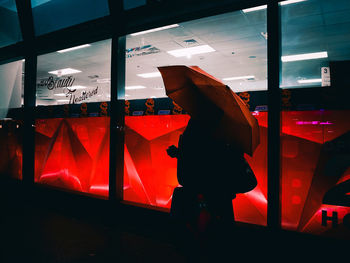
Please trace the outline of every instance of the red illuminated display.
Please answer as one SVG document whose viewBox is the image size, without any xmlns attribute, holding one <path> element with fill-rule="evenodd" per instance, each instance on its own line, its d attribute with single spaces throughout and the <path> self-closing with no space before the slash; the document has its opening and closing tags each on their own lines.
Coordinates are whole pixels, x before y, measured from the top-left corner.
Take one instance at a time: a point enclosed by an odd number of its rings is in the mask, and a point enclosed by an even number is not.
<svg viewBox="0 0 350 263">
<path fill-rule="evenodd" d="M 44 119 L 36 120 L 35 151 L 35 182 L 69 190 L 83 192 L 101 196 L 108 197 L 109 175 L 109 125 L 110 121 L 109 117 L 91 117 L 87 118 L 66 118 Z"/>
<path fill-rule="evenodd" d="M 124 199 L 128 201 L 159 207 L 170 209 L 172 195 L 174 188 L 178 186 L 176 174 L 176 169 L 177 161 L 167 155 L 166 150 L 170 145 L 177 145 L 179 137 L 183 132 L 189 119 L 189 115 L 159 115 L 157 116 L 127 116 L 125 120 L 126 124 L 125 147 Z M 266 225 L 267 211 L 267 181 L 266 158 L 267 128 L 261 128 L 261 144 L 255 152 L 253 157 L 245 156 L 251 165 L 257 177 L 258 185 L 255 189 L 247 194 L 238 195 L 234 202 L 235 216 L 236 220 L 257 224 Z M 267 123 L 267 114 L 263 112 L 255 114 L 260 123 Z"/>
<path fill-rule="evenodd" d="M 282 133 L 281 138 L 282 150 L 281 154 L 282 166 L 282 227 L 287 229 L 319 234 L 332 232 L 332 216 L 338 219 L 338 228 L 343 226 L 343 217 L 350 213 L 350 209 L 345 206 L 323 204 L 322 197 L 330 189 L 350 178 L 349 169 L 344 173 L 330 181 L 320 172 L 324 167 L 315 168 L 321 163 L 319 159 L 326 142 L 337 140 L 342 135 L 350 130 L 349 123 L 346 117 L 349 112 L 339 111 L 291 111 L 282 113 Z M 176 177 L 176 160 L 169 157 L 166 153 L 167 147 L 173 144 L 177 146 L 179 135 L 183 132 L 189 118 L 187 115 L 173 115 L 169 116 L 150 116 L 126 117 L 126 133 L 124 191 L 124 200 L 169 209 L 171 205 L 172 190 L 178 185 Z M 246 194 L 239 194 L 233 202 L 236 220 L 255 224 L 266 225 L 267 211 L 267 112 L 255 112 L 255 117 L 259 120 L 261 139 L 261 143 L 253 157 L 245 155 L 257 177 L 258 187 Z M 322 211 L 328 212 L 328 226 L 322 226 Z"/>
<path fill-rule="evenodd" d="M 282 111 L 281 158 L 282 165 L 281 178 L 282 188 L 281 196 L 282 218 L 282 227 L 289 230 L 328 235 L 343 235 L 350 237 L 349 181 L 350 177 L 349 161 L 342 151 L 344 143 L 349 146 L 349 136 L 350 124 L 347 118 L 349 111 Z M 90 117 L 88 118 L 50 119 L 36 120 L 35 171 L 35 182 L 72 190 L 108 197 L 109 139 L 109 117 Z M 177 145 L 180 134 L 184 131 L 189 119 L 189 115 L 155 115 L 151 116 L 126 116 L 124 171 L 124 200 L 169 210 L 171 204 L 173 189 L 178 186 L 176 175 L 176 160 L 167 156 L 166 149 L 171 145 Z M 251 193 L 239 194 L 233 202 L 236 220 L 255 224 L 266 225 L 267 215 L 267 112 L 256 112 L 254 116 L 258 119 L 260 127 L 261 143 L 252 157 L 245 155 L 255 173 L 258 181 L 258 185 Z M 331 167 L 331 174 L 327 167 Z"/>
<path fill-rule="evenodd" d="M 349 184 L 350 172 L 349 148 L 345 149 L 350 145 L 350 123 L 348 119 L 350 111 L 321 111 L 286 112 L 282 113 L 282 185 L 282 228 L 316 234 L 350 238 L 350 219 L 347 226 L 343 219 L 350 211 L 349 202 L 350 198 L 346 198 L 350 190 Z"/>
</svg>

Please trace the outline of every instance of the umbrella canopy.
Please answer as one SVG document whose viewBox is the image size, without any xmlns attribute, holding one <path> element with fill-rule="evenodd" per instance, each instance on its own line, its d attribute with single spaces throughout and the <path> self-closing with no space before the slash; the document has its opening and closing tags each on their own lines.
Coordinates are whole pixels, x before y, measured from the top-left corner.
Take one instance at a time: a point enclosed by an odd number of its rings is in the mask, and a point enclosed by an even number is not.
<svg viewBox="0 0 350 263">
<path fill-rule="evenodd" d="M 251 113 L 246 105 L 239 96 L 234 93 L 231 89 L 219 80 L 204 71 L 196 66 L 186 66 L 181 65 L 177 66 L 172 66 L 158 67 L 163 79 L 167 95 L 193 117 L 196 118 L 206 119 L 210 121 L 217 117 L 219 118 L 216 131 L 214 135 L 228 143 L 237 145 L 246 153 L 252 156 L 260 142 L 259 131 L 259 126 L 257 120 Z"/>
</svg>

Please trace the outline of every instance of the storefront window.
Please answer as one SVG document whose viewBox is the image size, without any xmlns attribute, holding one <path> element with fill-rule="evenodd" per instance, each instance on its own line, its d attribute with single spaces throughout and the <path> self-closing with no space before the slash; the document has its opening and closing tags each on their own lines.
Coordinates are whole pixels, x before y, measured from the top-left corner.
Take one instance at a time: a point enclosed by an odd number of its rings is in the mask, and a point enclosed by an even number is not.
<svg viewBox="0 0 350 263">
<path fill-rule="evenodd" d="M 349 108 L 347 104 L 348 81 L 345 75 L 350 73 L 344 65 L 349 64 L 350 56 L 349 50 L 350 22 L 348 14 L 350 9 L 349 1 L 321 1 L 308 0 L 293 4 L 281 6 L 282 20 L 282 83 L 282 121 L 281 152 L 282 170 L 281 174 L 282 196 L 281 202 L 282 212 L 282 228 L 290 230 L 339 238 L 349 239 L 350 235 L 349 217 L 350 211 L 349 193 L 350 163 L 349 154 L 350 136 Z"/>
<path fill-rule="evenodd" d="M 102 17 L 109 15 L 108 0 L 77 0 L 73 1 L 67 0 L 31 0 L 35 31 L 35 35 L 42 35 L 47 33 L 82 23 Z"/>
<path fill-rule="evenodd" d="M 81 192 L 106 198 L 108 197 L 109 189 L 109 125 L 110 121 L 109 117 L 92 117 L 86 118 L 65 118 L 37 119 L 35 123 L 35 182 L 41 184 L 47 185 L 71 191 Z"/>
<path fill-rule="evenodd" d="M 2 177 L 18 179 L 22 179 L 22 156 L 23 122 L 20 114 L 23 103 L 23 90 L 24 68 L 24 60 L 20 60 L 5 64 L 0 65 L 0 176 Z"/>
<path fill-rule="evenodd" d="M 281 88 L 319 87 L 324 86 L 329 86 L 331 83 L 329 72 L 329 61 L 337 61 L 350 60 L 350 44 L 349 40 L 350 34 L 350 17 L 349 19 L 350 3 L 348 0 L 338 0 L 334 1 L 320 0 L 309 0 L 281 6 L 282 28 L 282 77 Z"/>
<path fill-rule="evenodd" d="M 248 104 L 258 120 L 260 126 L 261 144 L 252 157 L 246 156 L 258 179 L 258 186 L 252 191 L 246 194 L 241 194 L 233 201 L 236 220 L 257 224 L 266 225 L 267 195 L 267 173 L 266 169 L 267 135 L 267 117 L 266 106 L 267 72 L 267 54 L 266 11 L 246 12 L 242 10 L 235 12 L 161 27 L 131 34 L 126 37 L 126 73 L 125 96 L 126 102 L 125 111 L 126 115 L 124 194 L 124 200 L 170 211 L 173 189 L 179 185 L 177 178 L 177 162 L 166 154 L 166 149 L 171 145 L 178 145 L 179 137 L 183 132 L 190 117 L 182 108 L 167 97 L 162 77 L 157 67 L 174 65 L 197 66 L 209 74 L 220 80 L 238 94 Z"/>
<path fill-rule="evenodd" d="M 37 77 L 36 100 L 36 105 L 82 104 L 81 103 L 110 101 L 110 80 L 111 58 L 111 39 L 102 41 L 78 46 L 39 56 L 38 57 Z"/>
<path fill-rule="evenodd" d="M 16 4 L 15 0 L 9 0 L 7 1 L 0 1 L 0 48 L 6 46 L 20 42 L 22 39 L 18 16 Z"/>
<path fill-rule="evenodd" d="M 20 108 L 23 104 L 24 68 L 24 60 L 15 61 L 10 63 L 0 65 L 0 119 L 6 118 L 8 114 L 9 109 Z"/>
</svg>

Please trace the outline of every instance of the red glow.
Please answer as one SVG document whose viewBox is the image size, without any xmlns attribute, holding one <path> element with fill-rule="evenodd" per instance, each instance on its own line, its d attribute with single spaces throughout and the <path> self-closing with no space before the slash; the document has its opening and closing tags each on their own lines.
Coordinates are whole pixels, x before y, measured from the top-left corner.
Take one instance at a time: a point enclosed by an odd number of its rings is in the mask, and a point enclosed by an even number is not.
<svg viewBox="0 0 350 263">
<path fill-rule="evenodd" d="M 184 130 L 189 119 L 189 115 L 170 115 L 162 116 L 127 116 L 125 120 L 127 129 L 126 130 L 124 189 L 124 200 L 170 209 L 173 189 L 178 185 L 176 174 L 176 160 L 169 157 L 166 153 L 166 149 L 171 145 L 177 145 L 179 136 Z M 261 144 L 256 151 L 253 157 L 246 156 L 257 176 L 259 186 L 250 193 L 239 196 L 233 203 L 235 207 L 235 220 L 258 224 L 266 225 L 267 204 L 266 151 L 266 143 L 267 129 L 261 129 L 262 139 Z M 266 121 L 266 113 L 261 112 L 256 116 L 259 120 Z"/>
<path fill-rule="evenodd" d="M 328 235 L 332 235 L 332 226 L 326 228 L 321 225 L 321 210 L 332 208 L 332 211 L 339 211 L 339 220 L 346 214 L 350 212 L 350 208 L 338 206 L 329 206 L 322 204 L 322 199 L 325 193 L 338 183 L 346 181 L 349 177 L 347 171 L 339 180 L 330 178 L 324 175 L 322 170 L 315 170 L 318 166 L 324 143 L 335 139 L 344 134 L 350 130 L 350 124 L 348 120 L 349 111 L 305 111 L 301 112 L 282 112 L 282 128 L 283 134 L 281 138 L 282 150 L 282 227 L 288 229 L 317 234 Z M 307 124 L 313 125 L 298 125 L 298 121 Z M 344 232 L 349 235 L 350 231 L 345 228 Z M 324 163 L 328 160 L 324 158 Z"/>
<path fill-rule="evenodd" d="M 106 197 L 108 196 L 108 187 L 109 181 L 108 177 L 109 169 L 109 117 L 91 117 L 89 118 L 73 118 L 61 119 L 63 118 L 52 119 L 36 120 L 35 157 L 35 182 L 49 185 L 65 189 L 93 194 Z"/>
</svg>

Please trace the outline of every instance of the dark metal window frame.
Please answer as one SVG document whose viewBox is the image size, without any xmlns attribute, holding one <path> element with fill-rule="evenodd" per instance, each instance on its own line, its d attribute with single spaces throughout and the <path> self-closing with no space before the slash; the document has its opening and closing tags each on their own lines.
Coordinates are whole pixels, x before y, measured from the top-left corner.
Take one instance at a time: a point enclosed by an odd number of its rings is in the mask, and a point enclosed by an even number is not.
<svg viewBox="0 0 350 263">
<path fill-rule="evenodd" d="M 34 117 L 37 57 L 39 55 L 82 44 L 112 38 L 111 67 L 110 155 L 109 170 L 109 201 L 113 204 L 120 204 L 123 199 L 124 153 L 124 131 L 125 123 L 124 119 L 125 51 L 125 36 L 130 33 L 173 23 L 191 20 L 239 10 L 246 8 L 267 4 L 268 58 L 268 175 L 268 208 L 267 225 L 272 229 L 280 229 L 281 214 L 280 209 L 280 115 L 280 57 L 281 43 L 279 5 L 277 0 L 259 0 L 245 1 L 225 0 L 219 1 L 201 0 L 201 5 L 198 5 L 197 0 L 189 1 L 162 1 L 158 4 L 149 5 L 130 10 L 124 11 L 123 1 L 109 0 L 110 15 L 102 18 L 87 22 L 40 36 L 35 36 L 33 19 L 30 1 L 24 0 L 16 0 L 21 29 L 24 41 L 0 49 L 0 64 L 15 60 L 19 58 L 25 58 L 24 103 L 24 130 L 26 137 L 23 143 L 23 182 L 28 189 L 32 189 L 34 185 L 34 173 L 35 121 Z M 188 4 L 186 9 L 182 8 L 184 3 Z M 170 9 L 174 12 L 166 12 Z"/>
</svg>

